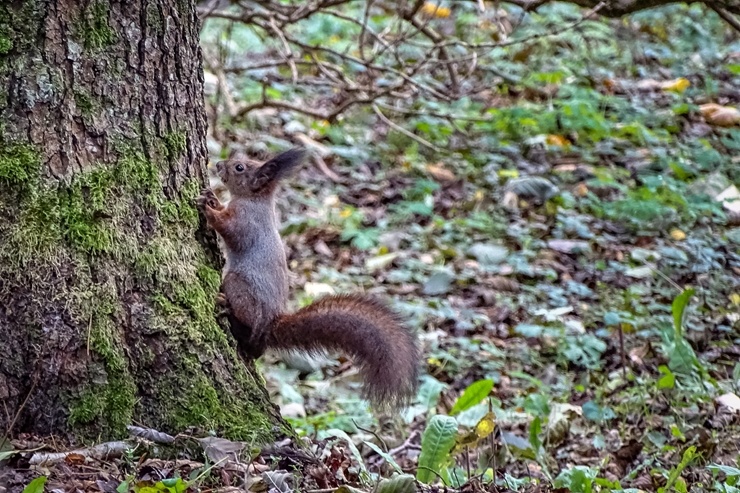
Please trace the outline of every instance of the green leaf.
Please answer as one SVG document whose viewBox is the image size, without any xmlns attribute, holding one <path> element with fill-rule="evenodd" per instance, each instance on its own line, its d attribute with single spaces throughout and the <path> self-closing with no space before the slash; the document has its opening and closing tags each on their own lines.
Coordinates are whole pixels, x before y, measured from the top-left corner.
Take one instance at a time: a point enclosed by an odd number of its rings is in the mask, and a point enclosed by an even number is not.
<svg viewBox="0 0 740 493">
<path fill-rule="evenodd" d="M 397 463 L 392 456 L 385 452 L 380 449 L 377 445 L 373 443 L 368 441 L 364 441 L 364 443 L 379 455 L 389 464 L 394 468 L 394 470 L 400 474 L 403 474 L 403 470 Z"/>
<path fill-rule="evenodd" d="M 125 480 L 120 483 L 116 489 L 117 493 L 126 493 L 128 492 L 130 488 L 130 484 L 128 480 Z"/>
<path fill-rule="evenodd" d="M 542 443 L 540 438 L 540 434 L 542 430 L 542 421 L 540 417 L 536 416 L 533 420 L 530 426 L 529 435 L 529 441 L 536 454 L 540 450 Z"/>
<path fill-rule="evenodd" d="M 23 493 L 43 493 L 45 484 L 47 480 L 47 476 L 40 476 L 31 481 L 28 485 L 24 488 Z"/>
<path fill-rule="evenodd" d="M 659 493 L 671 491 L 674 487 L 681 492 L 680 484 L 675 484 L 681 480 L 680 476 L 684 469 L 693 461 L 696 456 L 696 446 L 690 446 L 685 451 L 679 464 L 673 469 L 671 471 L 664 487 L 658 489 Z M 685 491 L 685 483 L 684 487 L 683 491 Z"/>
<path fill-rule="evenodd" d="M 678 339 L 671 347 L 668 355 L 669 359 L 668 364 L 669 368 L 673 371 L 685 375 L 691 375 L 695 369 L 695 365 L 698 364 L 698 360 L 692 347 L 685 339 Z"/>
<path fill-rule="evenodd" d="M 400 474 L 389 478 L 381 480 L 377 488 L 377 493 L 414 493 L 416 490 L 414 476 L 407 474 Z"/>
<path fill-rule="evenodd" d="M 476 405 L 485 399 L 493 389 L 494 383 L 491 379 L 483 379 L 475 382 L 468 386 L 463 393 L 457 400 L 454 405 L 449 414 L 453 416 Z"/>
<path fill-rule="evenodd" d="M 730 466 L 718 464 L 713 464 L 706 467 L 714 473 L 720 472 L 724 474 L 728 477 L 735 477 L 740 478 L 740 469 Z"/>
<path fill-rule="evenodd" d="M 0 452 L 0 462 L 5 460 L 11 457 L 19 452 L 20 451 L 14 450 L 6 450 L 8 451 L 4 451 Z"/>
<path fill-rule="evenodd" d="M 662 365 L 657 368 L 662 375 L 658 381 L 657 384 L 658 389 L 673 389 L 675 386 L 675 376 L 667 366 Z"/>
<path fill-rule="evenodd" d="M 573 493 L 592 493 L 593 485 L 597 475 L 597 470 L 584 466 L 574 466 L 573 468 L 562 471 L 554 481 L 554 488 L 566 488 Z"/>
<path fill-rule="evenodd" d="M 455 443 L 455 439 L 457 434 L 457 421 L 453 417 L 442 415 L 436 415 L 432 417 L 427 426 L 422 437 L 422 447 L 418 463 L 417 480 L 426 484 L 431 484 L 436 478 L 435 472 L 440 475 L 440 468 L 447 462 L 451 450 Z"/>
<path fill-rule="evenodd" d="M 681 337 L 682 331 L 683 319 L 684 313 L 690 299 L 696 291 L 693 288 L 686 289 L 675 298 L 672 304 L 672 311 L 674 323 L 674 328 L 677 336 Z"/>
</svg>

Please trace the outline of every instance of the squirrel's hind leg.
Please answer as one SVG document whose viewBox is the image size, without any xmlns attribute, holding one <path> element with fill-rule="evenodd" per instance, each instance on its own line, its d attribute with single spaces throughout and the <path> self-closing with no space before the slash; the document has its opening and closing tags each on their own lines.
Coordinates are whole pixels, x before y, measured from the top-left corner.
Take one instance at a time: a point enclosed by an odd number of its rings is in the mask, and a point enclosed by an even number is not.
<svg viewBox="0 0 740 493">
<path fill-rule="evenodd" d="M 231 331 L 238 343 L 239 347 L 255 359 L 265 352 L 270 321 L 264 312 L 263 307 L 250 293 L 252 288 L 237 274 L 231 272 L 226 274 L 222 283 L 222 291 L 217 297 L 217 303 L 228 319 L 231 327 Z"/>
</svg>

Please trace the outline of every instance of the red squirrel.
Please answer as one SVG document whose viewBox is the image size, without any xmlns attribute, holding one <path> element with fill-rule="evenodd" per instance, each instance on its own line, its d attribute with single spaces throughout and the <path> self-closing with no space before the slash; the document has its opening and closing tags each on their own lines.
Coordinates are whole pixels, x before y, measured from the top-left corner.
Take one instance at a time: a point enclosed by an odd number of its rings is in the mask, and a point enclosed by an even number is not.
<svg viewBox="0 0 740 493">
<path fill-rule="evenodd" d="M 204 189 L 198 200 L 209 226 L 221 236 L 225 259 L 219 303 L 229 318 L 231 329 L 241 348 L 254 358 L 261 356 L 267 348 L 285 351 L 295 350 L 316 353 L 326 350 L 340 350 L 350 355 L 359 363 L 364 382 L 362 394 L 378 407 L 396 407 L 408 403 L 416 391 L 420 353 L 417 339 L 398 314 L 376 297 L 359 294 L 326 296 L 294 313 L 285 312 L 289 289 L 287 260 L 280 234 L 275 202 L 275 192 L 279 181 L 303 162 L 304 149 L 294 148 L 275 157 L 262 165 L 248 160 L 232 159 L 216 163 L 216 172 L 231 196 L 227 205 L 222 204 L 210 188 Z"/>
</svg>

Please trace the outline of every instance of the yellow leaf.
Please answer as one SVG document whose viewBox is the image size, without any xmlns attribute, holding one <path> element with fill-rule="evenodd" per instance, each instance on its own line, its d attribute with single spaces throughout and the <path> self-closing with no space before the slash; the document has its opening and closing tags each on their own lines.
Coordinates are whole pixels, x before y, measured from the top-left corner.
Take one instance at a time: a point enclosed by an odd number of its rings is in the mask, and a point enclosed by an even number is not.
<svg viewBox="0 0 740 493">
<path fill-rule="evenodd" d="M 682 93 L 691 85 L 690 81 L 685 78 L 679 78 L 672 81 L 666 81 L 661 84 L 661 88 L 664 90 Z"/>
<path fill-rule="evenodd" d="M 515 178 L 519 177 L 519 173 L 518 170 L 514 169 L 502 169 L 498 171 L 498 173 L 499 177 L 506 178 Z"/>
<path fill-rule="evenodd" d="M 475 429 L 475 433 L 479 439 L 485 438 L 493 432 L 495 428 L 495 416 L 493 412 L 489 412 L 476 424 Z"/>
<path fill-rule="evenodd" d="M 740 294 L 738 293 L 732 293 L 729 297 L 730 300 L 732 304 L 736 306 L 739 305 L 740 305 Z"/>
<path fill-rule="evenodd" d="M 565 136 L 551 134 L 546 136 L 546 142 L 548 145 L 560 147 L 569 146 L 570 142 Z"/>
<path fill-rule="evenodd" d="M 351 216 L 352 214 L 352 209 L 348 208 L 344 208 L 339 214 L 341 218 L 347 218 Z"/>
<path fill-rule="evenodd" d="M 425 2 L 421 9 L 424 14 L 434 17 L 441 18 L 446 18 L 450 16 L 451 12 L 450 8 L 439 6 L 430 2 Z"/>
<path fill-rule="evenodd" d="M 673 240 L 678 241 L 682 241 L 686 239 L 686 233 L 679 229 L 675 228 L 670 231 L 670 236 Z"/>
</svg>

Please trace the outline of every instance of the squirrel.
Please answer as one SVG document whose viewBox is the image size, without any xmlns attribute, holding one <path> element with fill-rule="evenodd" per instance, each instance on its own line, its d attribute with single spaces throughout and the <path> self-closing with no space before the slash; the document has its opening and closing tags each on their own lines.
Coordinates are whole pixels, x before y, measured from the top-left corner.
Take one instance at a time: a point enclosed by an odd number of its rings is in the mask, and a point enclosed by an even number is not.
<svg viewBox="0 0 740 493">
<path fill-rule="evenodd" d="M 221 288 L 217 301 L 229 320 L 232 332 L 238 344 L 250 357 L 259 358 L 267 348 L 282 351 L 303 351 L 313 354 L 326 350 L 342 350 L 358 362 L 363 380 L 362 395 L 379 408 L 395 408 L 407 404 L 414 395 L 417 387 L 418 365 L 421 356 L 417 339 L 398 314 L 377 297 L 361 294 L 347 294 L 326 296 L 293 313 L 286 312 L 289 287 L 289 273 L 284 247 L 280 236 L 275 200 L 275 194 L 278 182 L 301 164 L 305 155 L 303 148 L 294 148 L 276 156 L 262 165 L 246 159 L 235 158 L 216 163 L 215 172 L 231 196 L 227 205 L 221 203 L 211 187 L 204 189 L 197 201 L 209 225 L 220 236 L 225 258 Z"/>
</svg>

